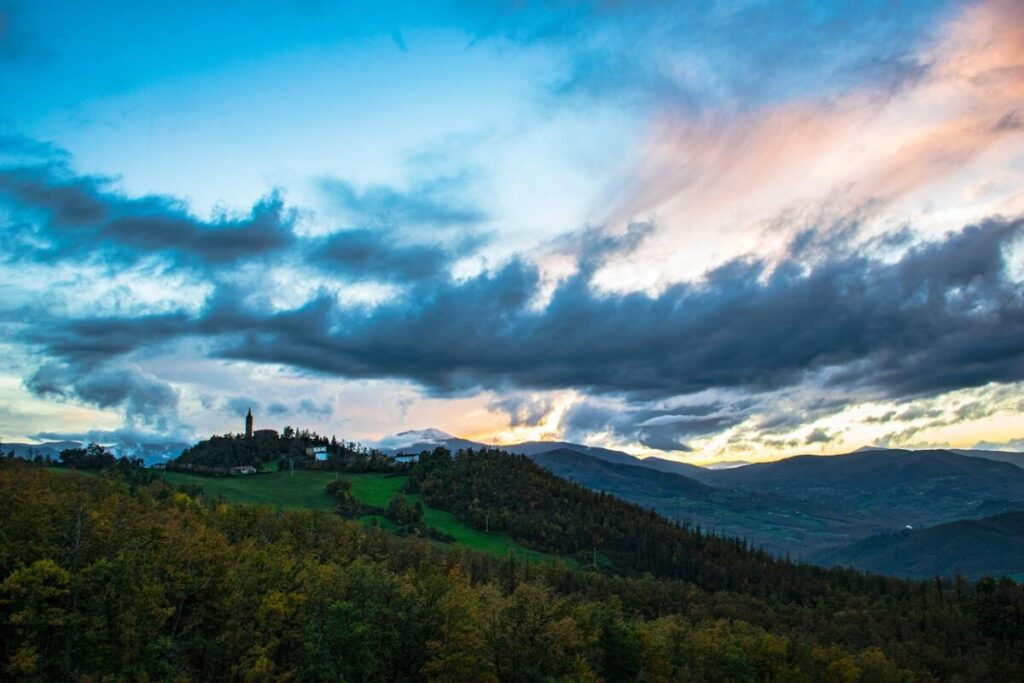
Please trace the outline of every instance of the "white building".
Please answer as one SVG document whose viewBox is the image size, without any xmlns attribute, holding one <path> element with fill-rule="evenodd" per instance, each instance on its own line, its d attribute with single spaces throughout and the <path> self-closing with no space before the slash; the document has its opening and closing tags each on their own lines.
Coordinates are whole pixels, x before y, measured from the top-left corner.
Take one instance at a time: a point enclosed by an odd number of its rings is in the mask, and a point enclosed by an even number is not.
<svg viewBox="0 0 1024 683">
<path fill-rule="evenodd" d="M 326 446 L 320 445 L 307 447 L 305 450 L 306 454 L 313 457 L 318 461 L 327 461 L 328 458 Z"/>
</svg>

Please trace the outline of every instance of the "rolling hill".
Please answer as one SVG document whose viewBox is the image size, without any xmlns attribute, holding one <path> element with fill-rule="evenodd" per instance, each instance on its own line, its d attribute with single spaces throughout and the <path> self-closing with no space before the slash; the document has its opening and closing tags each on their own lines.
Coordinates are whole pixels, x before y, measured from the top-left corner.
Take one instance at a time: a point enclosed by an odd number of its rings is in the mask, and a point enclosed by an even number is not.
<svg viewBox="0 0 1024 683">
<path fill-rule="evenodd" d="M 957 519 L 975 517 L 1019 508 L 1024 502 L 1024 469 L 1008 463 L 981 458 L 970 458 L 945 450 L 912 451 L 894 450 L 872 450 L 837 456 L 802 456 L 726 470 L 701 470 L 694 477 L 708 485 L 781 496 L 830 506 L 848 513 L 860 512 L 894 529 L 907 525 L 930 526 Z"/>
<path fill-rule="evenodd" d="M 812 558 L 820 564 L 850 566 L 867 571 L 910 578 L 949 577 L 959 573 L 967 578 L 976 579 L 985 576 L 1016 575 L 1024 571 L 1024 510 L 978 519 L 957 521 L 918 530 L 908 530 L 867 538 L 840 549 L 818 553 Z"/>
<path fill-rule="evenodd" d="M 687 476 L 654 470 L 643 466 L 611 463 L 565 448 L 530 455 L 535 463 L 555 474 L 593 490 L 606 492 L 677 521 L 685 521 L 728 536 L 743 537 L 774 554 L 804 557 L 813 550 L 845 543 L 886 529 L 855 512 L 842 512 L 821 504 L 774 496 L 709 486 Z"/>
</svg>

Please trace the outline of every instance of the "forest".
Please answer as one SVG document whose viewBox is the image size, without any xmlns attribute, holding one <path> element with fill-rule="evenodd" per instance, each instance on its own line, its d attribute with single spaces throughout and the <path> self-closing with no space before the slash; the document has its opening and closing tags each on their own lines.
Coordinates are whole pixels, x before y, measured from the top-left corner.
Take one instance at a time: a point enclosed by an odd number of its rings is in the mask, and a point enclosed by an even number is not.
<svg viewBox="0 0 1024 683">
<path fill-rule="evenodd" d="M 154 481 L 133 480 L 114 467 L 92 476 L 7 460 L 0 463 L 0 651 L 5 678 L 18 680 L 459 681 L 831 681 L 1014 680 L 1024 669 L 1024 592 L 1009 580 L 972 583 L 906 582 L 845 571 L 825 571 L 774 560 L 739 543 L 661 522 L 645 511 L 557 479 L 520 458 L 490 452 L 458 453 L 454 459 L 442 452 L 427 456 L 413 471 L 414 484 L 433 505 L 444 498 L 458 515 L 483 515 L 492 529 L 500 527 L 539 546 L 586 549 L 599 555 L 596 569 L 576 560 L 538 564 L 478 553 L 416 537 L 402 537 L 325 511 L 281 511 L 211 500 Z M 670 542 L 669 558 L 652 555 L 653 540 L 638 537 L 631 552 L 625 540 L 643 519 L 658 543 Z M 530 510 L 549 520 L 528 536 Z"/>
<path fill-rule="evenodd" d="M 188 448 L 167 465 L 168 469 L 213 476 L 228 476 L 231 467 L 249 465 L 263 471 L 288 468 L 340 470 L 353 472 L 390 471 L 403 468 L 394 459 L 372 449 L 363 447 L 356 443 L 340 441 L 334 437 L 329 438 L 308 430 L 297 430 L 287 425 L 280 435 L 270 430 L 256 432 L 251 438 L 238 434 L 214 435 Z M 312 446 L 322 446 L 326 448 L 327 460 L 322 462 L 307 454 L 306 449 Z"/>
</svg>

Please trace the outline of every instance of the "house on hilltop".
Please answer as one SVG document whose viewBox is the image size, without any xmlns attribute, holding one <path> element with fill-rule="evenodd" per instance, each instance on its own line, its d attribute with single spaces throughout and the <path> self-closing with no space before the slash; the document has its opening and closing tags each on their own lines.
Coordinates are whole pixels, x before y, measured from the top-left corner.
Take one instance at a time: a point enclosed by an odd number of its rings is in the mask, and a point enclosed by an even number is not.
<svg viewBox="0 0 1024 683">
<path fill-rule="evenodd" d="M 306 447 L 305 451 L 306 455 L 313 457 L 316 461 L 323 462 L 328 460 L 327 449 L 326 445 L 315 445 Z"/>
</svg>

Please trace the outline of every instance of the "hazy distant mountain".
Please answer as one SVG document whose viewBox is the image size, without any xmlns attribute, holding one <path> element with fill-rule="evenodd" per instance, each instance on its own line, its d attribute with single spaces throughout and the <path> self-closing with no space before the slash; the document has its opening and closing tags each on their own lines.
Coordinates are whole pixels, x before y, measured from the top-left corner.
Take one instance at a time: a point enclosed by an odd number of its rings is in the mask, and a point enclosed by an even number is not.
<svg viewBox="0 0 1024 683">
<path fill-rule="evenodd" d="M 634 464 L 617 463 L 583 454 L 571 448 L 562 447 L 530 455 L 533 461 L 552 472 L 593 489 L 606 491 L 628 499 L 632 496 L 641 495 L 652 498 L 685 497 L 696 500 L 707 500 L 712 494 L 714 489 L 691 478 L 678 474 L 663 472 Z"/>
<path fill-rule="evenodd" d="M 658 512 L 671 519 L 689 522 L 725 535 L 742 537 L 774 553 L 802 557 L 817 549 L 843 544 L 887 529 L 856 513 L 839 512 L 824 505 L 774 496 L 708 486 L 691 477 L 641 466 L 611 462 L 583 454 L 567 447 L 531 455 L 534 462 L 557 475 L 598 491 L 603 491 Z"/>
<path fill-rule="evenodd" d="M 967 457 L 978 458 L 1010 463 L 1018 466 L 1024 468 L 1024 453 L 978 449 L 960 449 L 948 448 L 943 450 Z M 874 452 L 892 450 L 896 449 L 893 449 L 875 446 L 865 446 L 854 452 Z"/>
<path fill-rule="evenodd" d="M 956 521 L 924 529 L 908 530 L 867 538 L 840 549 L 821 552 L 814 556 L 815 561 L 825 564 L 852 566 L 867 571 L 916 578 L 928 578 L 934 576 L 952 576 L 959 572 L 968 578 L 978 578 L 985 575 L 994 576 L 1024 574 L 1024 510 L 980 519 Z"/>
<path fill-rule="evenodd" d="M 637 464 L 643 467 L 665 472 L 690 476 L 704 469 L 700 466 L 657 457 L 647 457 L 645 458 L 637 458 Z"/>
<path fill-rule="evenodd" d="M 719 461 L 701 466 L 705 469 L 714 470 L 732 469 L 746 466 L 752 464 L 750 461 L 742 460 L 731 460 L 729 461 Z"/>
<path fill-rule="evenodd" d="M 171 441 L 164 443 L 121 442 L 103 445 L 119 457 L 142 458 L 147 465 L 151 465 L 165 462 L 179 455 L 189 444 L 182 442 Z M 59 461 L 59 454 L 63 450 L 87 446 L 87 441 L 63 440 L 45 442 L 38 444 L 33 444 L 14 442 L 0 444 L 0 450 L 5 456 L 12 448 L 18 457 L 27 458 L 33 458 L 37 455 Z"/>
<path fill-rule="evenodd" d="M 429 428 L 418 430 L 407 430 L 385 438 L 371 445 L 388 454 L 407 453 L 418 453 L 432 450 L 438 447 L 444 447 L 454 451 L 461 449 L 471 448 L 476 449 L 484 446 L 484 444 L 460 438 L 436 428 Z"/>
<path fill-rule="evenodd" d="M 545 452 L 562 449 L 567 449 L 606 461 L 623 464 L 635 464 L 638 458 L 623 452 L 599 447 L 593 447 L 569 442 L 549 441 L 529 441 L 515 444 L 496 446 L 500 449 L 514 454 L 530 456 Z"/>
<path fill-rule="evenodd" d="M 1024 469 L 1004 462 L 968 457 L 944 450 L 914 451 L 892 450 L 867 450 L 846 455 L 826 456 L 799 456 L 769 463 L 752 464 L 741 468 L 722 470 L 703 470 L 693 475 L 706 484 L 813 501 L 845 510 L 866 513 L 896 529 L 905 525 L 930 526 L 955 519 L 989 514 L 1024 504 Z"/>
<path fill-rule="evenodd" d="M 949 449 L 953 452 L 966 457 L 985 459 L 1013 464 L 1024 469 L 1024 453 L 981 450 Z"/>
<path fill-rule="evenodd" d="M 60 451 L 68 449 L 81 447 L 82 443 L 75 441 L 50 441 L 37 444 L 32 444 L 16 442 L 5 442 L 0 445 L 0 451 L 4 455 L 8 454 L 12 449 L 16 456 L 22 458 L 33 458 L 36 456 L 49 457 L 54 460 L 58 459 Z"/>
<path fill-rule="evenodd" d="M 511 453 L 529 456 L 561 449 L 569 450 L 611 463 L 645 467 L 656 470 L 685 474 L 696 466 L 657 458 L 639 458 L 624 452 L 600 447 L 590 446 L 568 442 L 544 441 L 533 441 L 499 447 Z"/>
<path fill-rule="evenodd" d="M 660 458 L 638 458 L 622 451 L 568 442 L 554 441 L 531 441 L 515 444 L 496 446 L 460 438 L 436 428 L 429 429 L 404 431 L 380 440 L 372 445 L 387 453 L 416 453 L 442 446 L 454 451 L 463 448 L 497 448 L 513 454 L 529 456 L 560 449 L 567 449 L 594 458 L 613 463 L 640 466 L 659 471 L 688 475 L 701 467 Z"/>
</svg>

